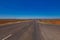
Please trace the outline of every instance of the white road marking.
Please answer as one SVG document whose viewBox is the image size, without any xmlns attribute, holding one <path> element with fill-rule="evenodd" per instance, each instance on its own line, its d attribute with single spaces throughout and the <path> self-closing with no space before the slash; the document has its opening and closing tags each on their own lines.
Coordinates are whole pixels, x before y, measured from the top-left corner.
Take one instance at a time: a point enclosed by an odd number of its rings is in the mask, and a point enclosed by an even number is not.
<svg viewBox="0 0 60 40">
<path fill-rule="evenodd" d="M 2 39 L 2 40 L 6 40 L 8 38 L 12 36 L 12 34 L 9 34 L 9 35 Z"/>
</svg>

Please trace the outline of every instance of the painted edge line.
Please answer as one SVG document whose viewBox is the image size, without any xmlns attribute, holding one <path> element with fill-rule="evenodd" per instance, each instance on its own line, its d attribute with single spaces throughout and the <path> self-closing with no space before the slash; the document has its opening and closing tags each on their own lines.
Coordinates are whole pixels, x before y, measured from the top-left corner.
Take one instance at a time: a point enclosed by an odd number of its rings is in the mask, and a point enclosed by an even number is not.
<svg viewBox="0 0 60 40">
<path fill-rule="evenodd" d="M 8 38 L 12 36 L 12 34 L 9 34 L 9 35 L 2 39 L 2 40 L 6 40 Z"/>
</svg>

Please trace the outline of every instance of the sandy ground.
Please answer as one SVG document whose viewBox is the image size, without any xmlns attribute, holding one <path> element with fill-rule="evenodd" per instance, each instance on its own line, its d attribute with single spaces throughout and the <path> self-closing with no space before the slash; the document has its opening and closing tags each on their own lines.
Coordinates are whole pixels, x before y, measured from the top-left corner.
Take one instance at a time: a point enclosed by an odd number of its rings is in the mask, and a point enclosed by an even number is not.
<svg viewBox="0 0 60 40">
<path fill-rule="evenodd" d="M 50 24 L 56 24 L 60 25 L 60 20 L 57 19 L 53 20 L 55 19 L 51 19 L 49 20 L 43 20 L 39 21 L 42 22 Z"/>
<path fill-rule="evenodd" d="M 12 24 L 24 22 L 28 22 L 32 20 L 15 20 L 9 19 L 11 20 L 2 19 L 4 20 L 0 19 L 0 26 L 2 26 Z"/>
<path fill-rule="evenodd" d="M 16 19 L 18 20 L 8 19 L 9 20 L 5 19 L 0 19 L 0 24 L 2 24 L 14 22 L 24 22 L 27 21 L 25 22 L 30 21 L 32 20 L 20 20 Z"/>
</svg>

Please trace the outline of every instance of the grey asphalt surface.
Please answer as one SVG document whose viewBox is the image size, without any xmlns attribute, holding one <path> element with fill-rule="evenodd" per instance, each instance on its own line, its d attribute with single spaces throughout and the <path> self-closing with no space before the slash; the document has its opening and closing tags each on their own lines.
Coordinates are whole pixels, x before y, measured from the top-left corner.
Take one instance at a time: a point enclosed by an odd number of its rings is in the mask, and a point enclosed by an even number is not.
<svg viewBox="0 0 60 40">
<path fill-rule="evenodd" d="M 60 25 L 50 25 L 50 24 L 42 24 L 37 22 L 37 20 L 29 21 L 29 22 L 22 22 L 22 23 L 10 24 L 10 25 L 0 26 L 0 40 L 60 40 Z M 9 35 L 11 35 L 10 37 Z M 9 36 L 9 37 L 8 36 Z"/>
<path fill-rule="evenodd" d="M 36 28 L 37 26 L 35 26 L 36 22 L 35 21 L 31 21 L 31 22 L 22 22 L 22 23 L 17 23 L 17 24 L 10 24 L 10 25 L 0 26 L 0 40 L 34 40 L 35 38 L 33 36 L 37 36 L 37 33 L 36 33 L 38 31 L 34 29 L 38 29 Z M 7 38 L 6 37 L 11 34 L 13 35 Z M 35 26 L 35 27 L 34 26 Z M 36 35 L 35 35 L 36 34 Z M 36 39 L 37 40 L 37 39 Z"/>
<path fill-rule="evenodd" d="M 60 25 L 48 24 L 42 24 L 40 23 L 39 25 L 41 37 L 41 40 L 60 40 Z"/>
</svg>

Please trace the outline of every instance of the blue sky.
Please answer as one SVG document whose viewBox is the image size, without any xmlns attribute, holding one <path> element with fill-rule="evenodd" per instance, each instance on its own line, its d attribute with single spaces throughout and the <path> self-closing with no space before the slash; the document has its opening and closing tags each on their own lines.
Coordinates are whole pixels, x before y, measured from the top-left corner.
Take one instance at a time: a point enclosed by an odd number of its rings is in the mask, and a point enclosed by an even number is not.
<svg viewBox="0 0 60 40">
<path fill-rule="evenodd" d="M 0 0 L 0 18 L 20 18 L 18 19 L 23 18 L 21 19 L 28 18 L 60 18 L 60 0 Z"/>
</svg>

